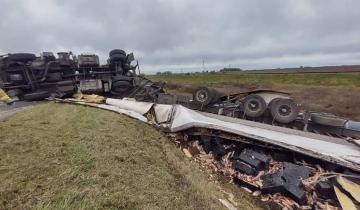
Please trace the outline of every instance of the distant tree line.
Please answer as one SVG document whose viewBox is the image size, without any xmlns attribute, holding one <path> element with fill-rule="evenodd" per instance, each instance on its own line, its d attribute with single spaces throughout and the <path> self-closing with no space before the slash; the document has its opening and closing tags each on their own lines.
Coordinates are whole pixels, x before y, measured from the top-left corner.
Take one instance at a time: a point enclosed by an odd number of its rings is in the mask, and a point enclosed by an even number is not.
<svg viewBox="0 0 360 210">
<path fill-rule="evenodd" d="M 218 72 L 220 73 L 229 72 L 235 72 L 242 71 L 242 69 L 238 68 L 224 68 L 218 71 L 214 70 L 204 70 L 200 72 L 200 71 L 184 73 L 174 73 L 171 71 L 157 72 L 156 75 L 165 75 L 182 74 L 186 75 L 199 74 L 214 74 Z"/>
<path fill-rule="evenodd" d="M 167 71 L 163 72 L 157 72 L 156 75 L 170 75 L 174 74 L 170 71 Z"/>
<path fill-rule="evenodd" d="M 221 72 L 229 72 L 242 71 L 242 69 L 238 68 L 224 68 L 219 71 Z"/>
</svg>

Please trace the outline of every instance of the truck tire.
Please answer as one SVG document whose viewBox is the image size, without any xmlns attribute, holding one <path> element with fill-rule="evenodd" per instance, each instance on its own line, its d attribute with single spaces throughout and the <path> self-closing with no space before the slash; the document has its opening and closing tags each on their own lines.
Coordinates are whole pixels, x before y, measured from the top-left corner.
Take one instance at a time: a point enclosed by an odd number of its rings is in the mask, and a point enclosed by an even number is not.
<svg viewBox="0 0 360 210">
<path fill-rule="evenodd" d="M 24 92 L 20 89 L 14 89 L 7 91 L 7 95 L 12 98 L 14 97 L 18 97 L 22 95 L 23 93 Z"/>
<path fill-rule="evenodd" d="M 333 115 L 327 114 L 316 113 L 312 113 L 311 116 L 311 121 L 317 124 L 328 126 L 337 127 L 344 127 L 346 123 L 348 120 L 341 118 L 338 117 Z"/>
<path fill-rule="evenodd" d="M 19 81 L 23 81 L 24 79 L 22 75 L 23 74 L 10 74 L 9 77 L 10 82 L 11 81 L 18 82 Z"/>
<path fill-rule="evenodd" d="M 56 82 L 61 80 L 62 78 L 62 77 L 61 73 L 57 72 L 55 73 L 49 73 L 47 76 L 46 81 L 52 82 Z"/>
<path fill-rule="evenodd" d="M 42 100 L 50 96 L 50 93 L 47 91 L 36 91 L 38 92 L 34 92 L 26 94 L 23 96 L 24 100 L 29 101 L 35 101 Z"/>
<path fill-rule="evenodd" d="M 245 116 L 253 118 L 256 118 L 262 116 L 266 110 L 267 106 L 265 100 L 261 97 L 260 96 L 255 94 L 251 94 L 246 97 L 244 101 L 244 112 Z"/>
<path fill-rule="evenodd" d="M 116 81 L 112 83 L 111 92 L 114 95 L 122 95 L 126 93 L 132 88 L 132 84 L 128 81 L 124 81 L 118 80 L 120 81 Z"/>
<path fill-rule="evenodd" d="M 124 50 L 118 49 L 113 49 L 115 50 L 111 50 L 109 54 L 109 58 L 110 57 L 113 55 L 117 54 L 121 54 L 126 56 L 126 52 Z"/>
<path fill-rule="evenodd" d="M 111 55 L 110 58 L 110 63 L 119 62 L 125 62 L 127 58 L 126 55 L 120 54 L 113 54 L 115 55 Z"/>
<path fill-rule="evenodd" d="M 216 97 L 216 93 L 214 90 L 214 89 L 206 87 L 201 87 L 197 89 L 193 92 L 193 99 L 194 103 L 195 103 L 202 106 L 206 106 L 212 103 L 213 102 L 215 97 Z"/>
<path fill-rule="evenodd" d="M 299 108 L 295 102 L 293 100 L 289 99 L 273 99 L 276 101 L 270 103 L 270 110 L 271 114 L 275 121 L 279 122 L 280 123 L 289 123 L 294 121 L 297 117 L 299 113 Z"/>
<path fill-rule="evenodd" d="M 36 56 L 34 54 L 28 53 L 16 53 L 14 54 L 9 54 L 8 59 L 11 61 L 21 62 L 25 62 L 25 63 L 29 61 L 32 61 L 36 59 Z"/>
<path fill-rule="evenodd" d="M 113 77 L 112 78 L 112 82 L 121 81 L 131 81 L 132 79 L 132 78 L 127 76 L 121 75 L 117 75 Z"/>
<path fill-rule="evenodd" d="M 148 102 L 152 100 L 152 98 L 150 94 L 151 90 L 151 87 L 145 87 L 140 90 L 140 91 L 136 93 L 134 97 L 136 101 L 143 101 Z"/>
</svg>

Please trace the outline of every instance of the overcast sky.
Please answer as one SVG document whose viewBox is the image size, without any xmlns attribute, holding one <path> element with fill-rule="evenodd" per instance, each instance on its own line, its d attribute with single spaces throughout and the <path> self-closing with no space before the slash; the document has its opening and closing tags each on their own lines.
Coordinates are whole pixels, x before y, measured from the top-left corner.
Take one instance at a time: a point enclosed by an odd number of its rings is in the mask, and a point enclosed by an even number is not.
<svg viewBox="0 0 360 210">
<path fill-rule="evenodd" d="M 206 69 L 225 67 L 237 67 L 248 69 L 306 66 L 345 64 L 360 64 L 360 0 L 225 0 L 221 1 L 201 0 L 106 0 L 99 1 L 90 0 L 0 0 L 0 54 L 10 52 L 72 51 L 77 54 L 84 53 L 98 53 L 104 62 L 112 48 L 120 48 L 129 52 L 133 51 L 145 72 L 155 72 L 159 70 L 168 70 L 185 71 L 202 68 L 204 62 Z"/>
</svg>

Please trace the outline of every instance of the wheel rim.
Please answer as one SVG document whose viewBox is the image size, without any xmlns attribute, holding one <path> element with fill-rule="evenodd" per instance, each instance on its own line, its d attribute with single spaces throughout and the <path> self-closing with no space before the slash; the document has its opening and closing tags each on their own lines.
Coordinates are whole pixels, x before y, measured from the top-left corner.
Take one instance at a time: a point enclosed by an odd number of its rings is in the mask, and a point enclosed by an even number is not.
<svg viewBox="0 0 360 210">
<path fill-rule="evenodd" d="M 207 100 L 208 96 L 207 92 L 203 90 L 201 90 L 196 93 L 196 97 L 197 101 L 201 102 L 205 102 Z"/>
<path fill-rule="evenodd" d="M 260 106 L 261 105 L 257 102 L 259 101 L 249 101 L 248 106 L 247 106 L 250 111 L 258 111 Z"/>
<path fill-rule="evenodd" d="M 287 105 L 281 105 L 280 107 L 279 105 L 278 111 L 279 115 L 283 116 L 287 116 L 287 115 L 291 114 L 291 107 Z"/>
</svg>

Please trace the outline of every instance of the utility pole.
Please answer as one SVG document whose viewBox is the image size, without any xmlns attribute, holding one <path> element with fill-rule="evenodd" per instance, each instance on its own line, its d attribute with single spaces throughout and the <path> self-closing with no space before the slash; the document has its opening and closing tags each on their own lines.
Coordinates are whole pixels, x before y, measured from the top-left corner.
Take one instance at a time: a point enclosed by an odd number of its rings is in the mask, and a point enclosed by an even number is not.
<svg viewBox="0 0 360 210">
<path fill-rule="evenodd" d="M 205 60 L 203 58 L 202 63 L 203 70 L 205 73 Z"/>
</svg>

